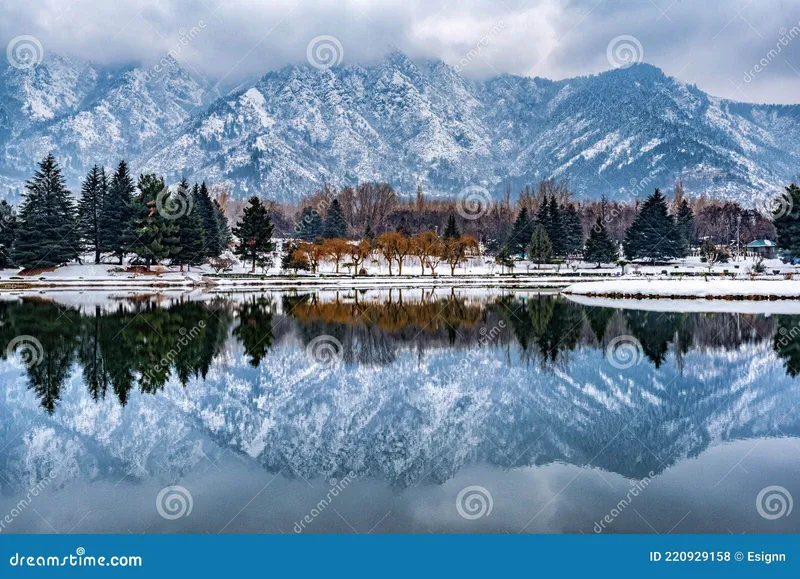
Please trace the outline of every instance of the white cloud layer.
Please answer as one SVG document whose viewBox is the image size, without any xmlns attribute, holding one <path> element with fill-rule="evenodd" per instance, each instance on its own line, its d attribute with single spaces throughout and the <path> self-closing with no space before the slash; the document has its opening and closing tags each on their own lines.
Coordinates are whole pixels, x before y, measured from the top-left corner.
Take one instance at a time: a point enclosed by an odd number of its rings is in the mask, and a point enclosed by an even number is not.
<svg viewBox="0 0 800 579">
<path fill-rule="evenodd" d="M 461 69 L 466 76 L 481 77 L 505 72 L 558 79 L 610 69 L 605 50 L 611 40 L 620 35 L 636 36 L 644 49 L 644 60 L 663 68 L 665 72 L 719 96 L 746 101 L 793 103 L 800 101 L 800 35 L 787 39 L 795 27 L 800 32 L 800 2 L 796 0 L 717 0 L 713 3 L 684 0 L 307 0 L 38 0 L 34 2 L 0 0 L 0 39 L 5 45 L 18 35 L 32 35 L 40 40 L 46 52 L 57 52 L 105 63 L 148 62 L 180 46 L 178 60 L 215 82 L 229 86 L 288 64 L 305 63 L 308 41 L 321 34 L 337 37 L 343 48 L 344 63 L 374 60 L 395 46 L 413 58 L 439 58 Z M 179 40 L 195 29 L 185 46 Z M 779 45 L 778 56 L 767 57 Z M 752 73 L 767 58 L 767 65 Z"/>
</svg>

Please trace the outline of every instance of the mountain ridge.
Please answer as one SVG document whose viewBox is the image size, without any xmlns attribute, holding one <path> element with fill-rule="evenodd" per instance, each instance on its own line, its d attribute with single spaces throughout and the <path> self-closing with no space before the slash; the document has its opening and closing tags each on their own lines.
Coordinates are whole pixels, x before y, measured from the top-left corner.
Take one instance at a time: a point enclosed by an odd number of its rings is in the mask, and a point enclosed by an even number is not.
<svg viewBox="0 0 800 579">
<path fill-rule="evenodd" d="M 413 61 L 396 50 L 375 63 L 346 65 L 323 70 L 294 64 L 268 73 L 229 94 L 205 103 L 206 89 L 174 59 L 158 73 L 139 67 L 105 67 L 54 55 L 34 69 L 0 71 L 0 96 L 7 105 L 0 109 L 0 144 L 4 153 L 0 173 L 0 189 L 15 194 L 43 155 L 54 149 L 73 188 L 94 162 L 112 166 L 124 156 L 137 170 L 163 173 L 171 183 L 183 177 L 224 183 L 238 196 L 257 194 L 281 201 L 295 201 L 328 183 L 338 187 L 366 180 L 387 181 L 402 193 L 412 193 L 419 184 L 432 195 L 456 195 L 466 187 L 482 186 L 495 198 L 545 178 L 567 179 L 578 198 L 628 199 L 646 195 L 656 186 L 670 187 L 679 176 L 691 194 L 731 199 L 750 205 L 776 192 L 794 177 L 800 154 L 800 111 L 789 105 L 752 105 L 711 96 L 692 85 L 682 84 L 648 63 L 560 81 L 504 74 L 484 80 L 467 80 L 442 61 Z"/>
</svg>

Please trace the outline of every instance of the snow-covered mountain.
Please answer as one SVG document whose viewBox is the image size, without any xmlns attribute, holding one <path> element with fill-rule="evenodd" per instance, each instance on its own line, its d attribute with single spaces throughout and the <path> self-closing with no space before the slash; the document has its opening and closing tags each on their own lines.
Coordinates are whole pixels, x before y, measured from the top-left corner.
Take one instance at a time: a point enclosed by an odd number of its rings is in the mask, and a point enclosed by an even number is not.
<svg viewBox="0 0 800 579">
<path fill-rule="evenodd" d="M 414 62 L 396 51 L 376 63 L 319 70 L 310 66 L 289 66 L 213 101 L 203 85 L 174 62 L 159 74 L 131 67 L 113 70 L 56 56 L 32 70 L 8 69 L 0 75 L 0 145 L 5 150 L 0 168 L 0 188 L 20 185 L 39 157 L 52 148 L 64 162 L 73 185 L 94 162 L 113 165 L 124 155 L 136 169 L 165 173 L 171 182 L 183 177 L 227 182 L 239 196 L 254 193 L 283 200 L 295 199 L 327 183 L 339 186 L 363 180 L 387 180 L 403 193 L 414 191 L 419 183 L 430 193 L 455 195 L 466 186 L 481 185 L 498 198 L 510 183 L 513 190 L 546 177 L 566 178 L 578 196 L 624 198 L 647 195 L 655 186 L 670 187 L 680 174 L 691 193 L 737 199 L 749 204 L 777 190 L 795 177 L 800 155 L 800 112 L 796 107 L 744 104 L 713 97 L 664 75 L 658 68 L 644 64 L 595 75 L 559 81 L 504 75 L 484 81 L 466 80 L 444 62 Z"/>
</svg>

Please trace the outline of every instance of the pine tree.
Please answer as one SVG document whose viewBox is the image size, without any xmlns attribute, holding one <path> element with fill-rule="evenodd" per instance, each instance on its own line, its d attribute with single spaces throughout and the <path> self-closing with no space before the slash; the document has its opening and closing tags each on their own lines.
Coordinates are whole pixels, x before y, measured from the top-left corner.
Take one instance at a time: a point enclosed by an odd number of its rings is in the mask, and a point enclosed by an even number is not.
<svg viewBox="0 0 800 579">
<path fill-rule="evenodd" d="M 217 225 L 217 247 L 214 249 L 219 249 L 220 255 L 226 251 L 230 246 L 232 242 L 232 235 L 228 220 L 222 207 L 216 199 L 214 199 L 213 203 Z"/>
<path fill-rule="evenodd" d="M 658 188 L 644 203 L 641 209 L 631 225 L 626 232 L 623 245 L 626 258 L 630 260 L 639 259 L 646 259 L 652 262 L 674 259 L 685 256 L 686 250 L 684 241 L 673 216 L 668 214 L 666 199 Z"/>
<path fill-rule="evenodd" d="M 211 198 L 205 182 L 198 187 L 193 188 L 194 206 L 193 210 L 197 212 L 202 224 L 204 232 L 205 244 L 205 257 L 219 257 L 223 250 L 221 242 L 219 227 L 220 221 L 215 210 L 214 204 Z"/>
<path fill-rule="evenodd" d="M 540 213 L 544 217 L 537 220 L 545 229 L 552 245 L 552 251 L 553 255 L 564 255 L 566 252 L 564 225 L 562 217 L 562 212 L 558 205 L 555 195 L 551 195 L 546 204 L 543 203 Z"/>
<path fill-rule="evenodd" d="M 179 250 L 172 258 L 173 263 L 179 264 L 182 272 L 184 266 L 200 265 L 205 261 L 206 241 L 202 221 L 199 214 L 192 204 L 191 209 L 185 214 L 174 221 L 178 228 Z M 177 187 L 177 195 L 185 199 L 190 199 L 193 195 L 189 188 L 189 184 L 184 177 Z"/>
<path fill-rule="evenodd" d="M 785 192 L 779 206 L 776 209 L 776 214 L 773 220 L 777 235 L 778 246 L 782 249 L 787 250 L 794 256 L 800 255 L 800 187 L 793 182 L 791 185 L 785 188 Z M 787 206 L 790 210 L 786 211 Z"/>
<path fill-rule="evenodd" d="M 618 258 L 618 252 L 616 244 L 611 238 L 601 218 L 599 216 L 587 239 L 584 250 L 584 260 L 588 262 L 595 262 L 599 268 L 601 263 L 614 263 Z"/>
<path fill-rule="evenodd" d="M 281 269 L 285 271 L 293 270 L 296 274 L 298 270 L 310 270 L 310 265 L 307 260 L 298 253 L 298 244 L 295 242 L 286 242 L 283 247 L 283 253 L 281 259 Z"/>
<path fill-rule="evenodd" d="M 233 233 L 238 240 L 238 244 L 234 247 L 234 252 L 243 262 L 251 261 L 251 272 L 255 271 L 256 262 L 266 254 L 271 253 L 275 248 L 275 244 L 271 239 L 273 227 L 268 210 L 258 197 L 254 196 L 249 199 L 241 219 L 233 229 Z"/>
<path fill-rule="evenodd" d="M 17 230 L 17 219 L 13 207 L 7 201 L 3 200 L 0 203 L 0 269 L 8 268 L 11 264 L 10 256 L 16 238 Z"/>
<path fill-rule="evenodd" d="M 685 198 L 682 198 L 680 202 L 675 216 L 677 228 L 681 235 L 687 250 L 692 245 L 695 243 L 694 228 L 694 214 L 688 202 Z"/>
<path fill-rule="evenodd" d="M 455 239 L 460 237 L 460 232 L 457 226 L 454 214 L 450 214 L 443 235 L 443 240 Z"/>
<path fill-rule="evenodd" d="M 511 270 L 515 267 L 515 263 L 513 257 L 509 251 L 508 247 L 504 245 L 500 249 L 500 250 L 495 258 L 495 262 L 501 267 L 501 272 L 506 269 Z"/>
<path fill-rule="evenodd" d="M 533 233 L 534 227 L 533 221 L 530 216 L 526 207 L 522 207 L 512 227 L 505 244 L 512 255 L 523 256 Z"/>
<path fill-rule="evenodd" d="M 13 262 L 24 268 L 57 266 L 75 259 L 79 256 L 80 242 L 77 225 L 75 206 L 65 185 L 65 180 L 55 158 L 51 152 L 40 164 L 32 179 L 27 182 L 25 198 L 20 210 L 18 221 L 18 235 L 11 255 Z"/>
<path fill-rule="evenodd" d="M 134 198 L 132 206 L 132 216 L 125 240 L 129 250 L 145 262 L 147 269 L 153 264 L 174 256 L 180 252 L 179 237 L 179 228 L 174 219 L 167 219 L 156 209 L 157 199 L 162 195 L 162 206 L 168 206 L 168 193 L 163 178 L 158 177 L 154 174 L 140 175 L 138 184 L 139 194 Z"/>
<path fill-rule="evenodd" d="M 322 236 L 324 230 L 324 226 L 320 213 L 311 207 L 306 207 L 302 210 L 298 233 L 298 237 L 303 240 L 310 242 L 314 242 Z"/>
<path fill-rule="evenodd" d="M 334 199 L 331 204 L 328 210 L 324 225 L 323 237 L 327 239 L 338 238 L 346 238 L 348 228 L 339 199 Z"/>
<path fill-rule="evenodd" d="M 536 226 L 532 235 L 530 243 L 528 246 L 528 252 L 530 260 L 537 263 L 537 269 L 541 264 L 549 261 L 553 252 L 553 246 L 545 227 L 541 224 Z"/>
<path fill-rule="evenodd" d="M 82 194 L 78 204 L 78 214 L 80 234 L 86 248 L 94 251 L 94 263 L 99 263 L 102 249 L 102 213 L 108 189 L 108 184 L 104 168 L 94 165 L 82 185 Z"/>
<path fill-rule="evenodd" d="M 563 251 L 564 255 L 569 256 L 580 253 L 583 248 L 584 241 L 583 239 L 581 218 L 574 204 L 569 204 L 561 210 L 561 224 L 563 232 Z"/>
<path fill-rule="evenodd" d="M 126 244 L 126 236 L 130 229 L 130 221 L 132 217 L 132 199 L 135 192 L 135 184 L 130 175 L 126 162 L 121 160 L 111 180 L 100 211 L 100 252 L 110 252 L 117 258 L 122 266 L 124 256 L 128 251 Z"/>
</svg>

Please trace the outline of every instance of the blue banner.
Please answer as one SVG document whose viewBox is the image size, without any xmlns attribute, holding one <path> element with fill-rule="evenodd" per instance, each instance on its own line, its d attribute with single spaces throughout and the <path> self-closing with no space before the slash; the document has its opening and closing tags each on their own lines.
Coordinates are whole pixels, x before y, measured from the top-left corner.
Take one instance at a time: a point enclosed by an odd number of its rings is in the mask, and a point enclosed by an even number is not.
<svg viewBox="0 0 800 579">
<path fill-rule="evenodd" d="M 359 536 L 203 535 L 78 535 L 70 536 L 4 535 L 0 537 L 1 577 L 45 575 L 78 576 L 123 574 L 127 576 L 172 577 L 200 572 L 205 576 L 235 572 L 257 572 L 259 576 L 290 575 L 294 577 L 316 576 L 379 577 L 487 577 L 556 575 L 560 577 L 591 573 L 641 573 L 647 578 L 722 575 L 729 577 L 797 577 L 799 572 L 800 540 L 795 535 L 619 535 L 613 536 L 565 535 L 448 535 L 426 536 L 397 535 Z"/>
</svg>

